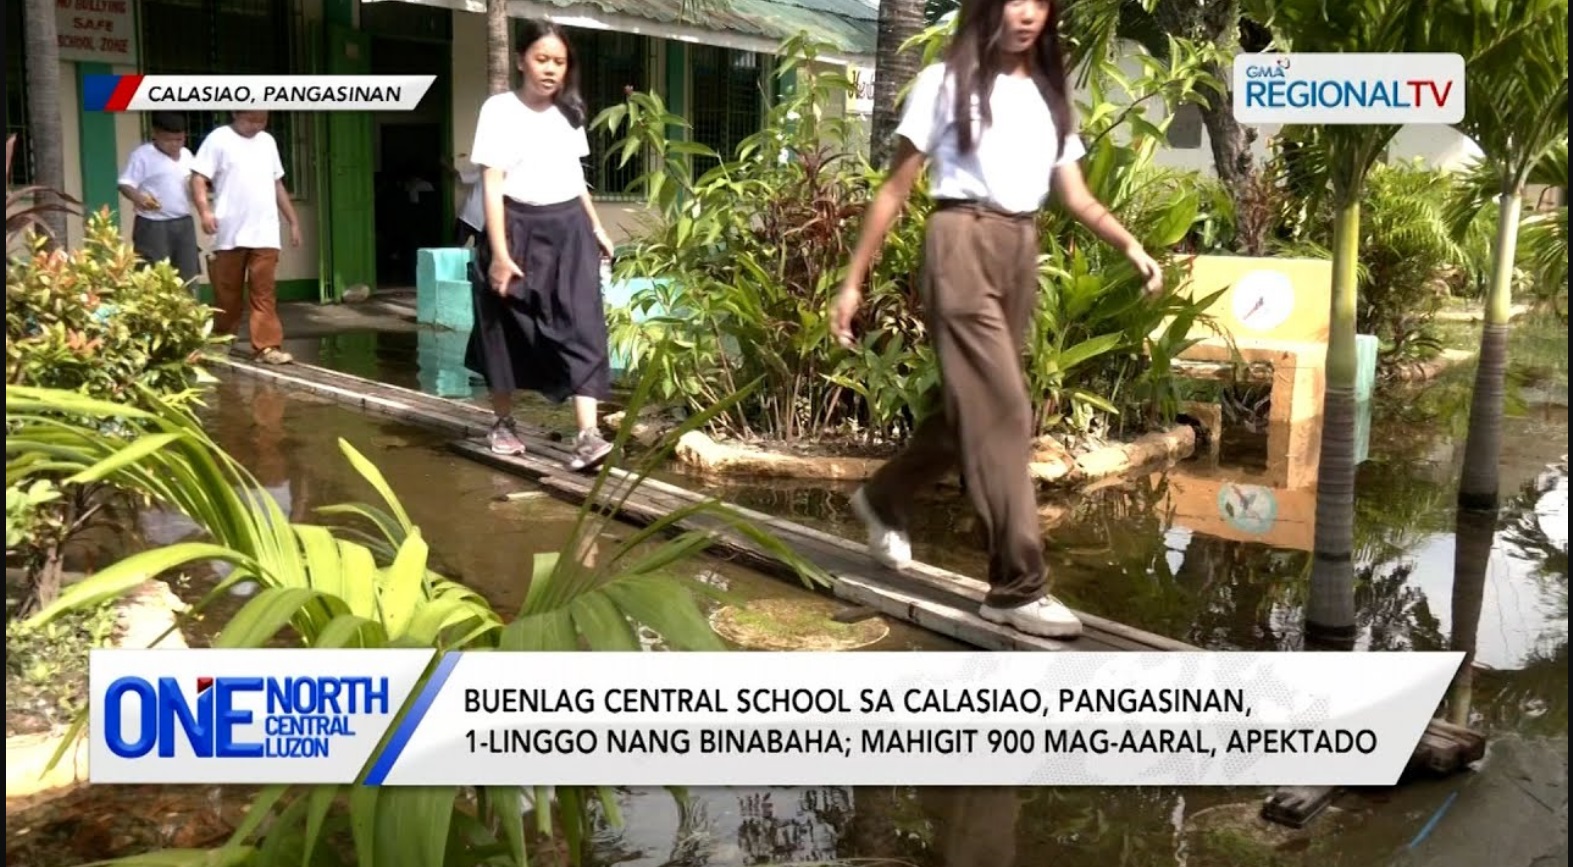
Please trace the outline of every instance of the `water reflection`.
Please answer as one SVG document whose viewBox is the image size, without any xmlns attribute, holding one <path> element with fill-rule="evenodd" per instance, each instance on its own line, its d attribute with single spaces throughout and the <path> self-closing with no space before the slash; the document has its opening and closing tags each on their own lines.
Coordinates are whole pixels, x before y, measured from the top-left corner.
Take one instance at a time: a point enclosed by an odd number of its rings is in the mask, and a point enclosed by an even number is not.
<svg viewBox="0 0 1573 867">
<path fill-rule="evenodd" d="M 1042 505 L 1048 557 L 1058 593 L 1078 608 L 1212 649 L 1299 650 L 1308 647 L 1304 629 L 1315 522 L 1315 491 L 1277 488 L 1237 460 L 1242 438 L 1238 434 L 1215 462 L 1206 459 Z M 1444 381 L 1378 408 L 1371 425 L 1372 448 L 1358 470 L 1355 510 L 1355 650 L 1446 650 L 1455 628 L 1454 591 L 1455 502 L 1463 429 L 1431 411 L 1468 411 L 1456 385 Z M 1565 705 L 1567 624 L 1567 411 L 1565 405 L 1525 406 L 1505 423 L 1502 477 L 1505 489 L 1521 492 L 1505 501 L 1480 597 L 1478 625 L 1474 627 L 1476 660 L 1492 670 L 1490 694 L 1505 699 L 1513 693 L 1504 681 L 1561 659 L 1562 688 L 1554 700 Z M 848 488 L 709 483 L 708 492 L 856 539 L 858 528 L 847 507 Z M 923 499 L 914 517 L 914 549 L 918 558 L 965 574 L 982 575 L 984 565 L 971 542 L 976 518 L 962 498 L 943 492 Z M 1506 725 L 1531 711 L 1477 707 L 1475 711 Z M 1533 683 L 1537 692 L 1556 678 L 1542 672 Z"/>
</svg>

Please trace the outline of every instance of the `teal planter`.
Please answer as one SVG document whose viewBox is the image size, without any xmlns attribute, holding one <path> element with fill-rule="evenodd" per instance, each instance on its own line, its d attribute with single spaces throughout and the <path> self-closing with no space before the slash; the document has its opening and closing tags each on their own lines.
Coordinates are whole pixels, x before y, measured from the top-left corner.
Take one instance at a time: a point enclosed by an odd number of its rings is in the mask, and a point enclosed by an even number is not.
<svg viewBox="0 0 1573 867">
<path fill-rule="evenodd" d="M 471 373 L 463 366 L 469 335 L 468 330 L 458 331 L 443 329 L 421 328 L 418 333 L 418 345 L 417 349 L 420 387 L 423 392 L 447 398 L 469 398 L 475 389 L 471 382 Z"/>
<path fill-rule="evenodd" d="M 1362 400 L 1357 403 L 1355 421 L 1355 461 L 1356 465 L 1362 464 L 1369 459 L 1371 434 L 1373 415 L 1373 406 L 1371 400 Z"/>
<path fill-rule="evenodd" d="M 1360 402 L 1369 402 L 1373 396 L 1377 370 L 1377 363 L 1380 345 L 1377 337 L 1373 335 L 1356 335 L 1357 366 L 1356 371 L 1355 390 L 1356 400 Z"/>
<path fill-rule="evenodd" d="M 468 270 L 471 259 L 471 250 L 463 248 L 424 248 L 417 251 L 417 323 L 468 331 L 472 323 Z"/>
</svg>

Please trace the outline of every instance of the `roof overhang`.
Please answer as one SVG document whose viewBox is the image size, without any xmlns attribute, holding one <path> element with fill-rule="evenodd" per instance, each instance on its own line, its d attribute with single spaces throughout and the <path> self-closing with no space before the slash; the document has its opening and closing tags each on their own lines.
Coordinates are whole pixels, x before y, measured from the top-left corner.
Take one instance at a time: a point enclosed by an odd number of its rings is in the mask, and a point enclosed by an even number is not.
<svg viewBox="0 0 1573 867">
<path fill-rule="evenodd" d="M 776 55 L 789 33 L 783 32 L 780 39 L 758 33 L 741 32 L 737 29 L 714 29 L 681 20 L 666 20 L 604 9 L 594 2 L 564 2 L 560 5 L 546 0 L 508 0 L 509 17 L 519 19 L 542 18 L 567 26 L 630 33 L 682 42 Z M 782 24 L 749 14 L 750 9 L 768 2 L 764 0 L 730 0 L 726 16 L 735 24 L 766 33 L 782 31 Z M 814 18 L 822 18 L 824 27 L 845 30 L 848 20 L 793 4 L 771 3 L 780 8 L 794 10 L 795 23 L 814 35 Z M 401 2 L 476 14 L 485 14 L 486 0 L 361 0 L 362 3 Z M 818 60 L 842 66 L 874 67 L 874 53 L 828 50 L 818 54 Z M 675 10 L 682 0 L 672 0 L 668 5 Z"/>
</svg>

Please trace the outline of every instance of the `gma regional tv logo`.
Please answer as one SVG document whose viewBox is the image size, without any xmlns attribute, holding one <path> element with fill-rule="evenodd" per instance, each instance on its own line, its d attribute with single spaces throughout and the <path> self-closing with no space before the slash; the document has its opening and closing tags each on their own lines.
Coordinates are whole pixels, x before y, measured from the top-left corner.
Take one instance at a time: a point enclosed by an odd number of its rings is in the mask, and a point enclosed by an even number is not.
<svg viewBox="0 0 1573 867">
<path fill-rule="evenodd" d="M 1455 124 L 1463 121 L 1465 101 L 1465 67 L 1462 55 L 1437 53 L 1272 53 L 1236 55 L 1233 71 L 1233 104 L 1236 120 L 1246 123 L 1305 124 Z"/>
<path fill-rule="evenodd" d="M 97 783 L 345 783 L 355 781 L 410 695 L 432 657 L 432 650 L 172 650 L 94 650 L 90 659 L 90 781 Z"/>
</svg>

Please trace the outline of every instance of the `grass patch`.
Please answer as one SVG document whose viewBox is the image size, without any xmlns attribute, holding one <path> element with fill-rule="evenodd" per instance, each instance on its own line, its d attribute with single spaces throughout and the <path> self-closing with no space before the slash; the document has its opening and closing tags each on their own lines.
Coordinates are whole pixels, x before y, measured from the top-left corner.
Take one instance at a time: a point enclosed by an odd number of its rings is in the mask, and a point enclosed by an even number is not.
<svg viewBox="0 0 1573 867">
<path fill-rule="evenodd" d="M 70 612 L 42 626 L 29 628 L 8 616 L 6 659 L 7 736 L 38 733 L 68 725 L 86 707 L 88 694 L 88 662 L 90 649 L 105 646 L 114 635 L 118 625 L 118 608 L 112 600 L 94 609 Z"/>
<path fill-rule="evenodd" d="M 876 643 L 888 635 L 889 626 L 876 617 L 849 624 L 839 623 L 832 619 L 835 608 L 821 599 L 757 599 L 742 607 L 730 606 L 717 610 L 711 619 L 712 625 L 723 638 L 750 649 L 786 651 L 838 651 L 855 649 Z"/>
</svg>

